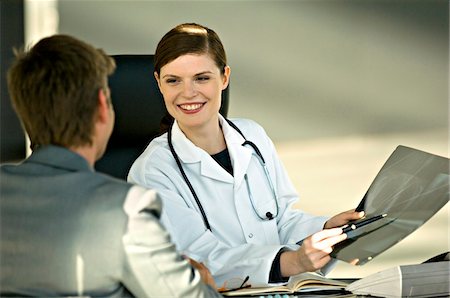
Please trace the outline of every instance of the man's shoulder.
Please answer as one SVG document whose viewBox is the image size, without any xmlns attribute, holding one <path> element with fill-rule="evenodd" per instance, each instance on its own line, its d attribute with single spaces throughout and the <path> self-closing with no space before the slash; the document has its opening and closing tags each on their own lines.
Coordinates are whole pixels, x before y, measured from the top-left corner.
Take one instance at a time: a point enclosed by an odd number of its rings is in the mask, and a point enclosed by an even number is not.
<svg viewBox="0 0 450 298">
<path fill-rule="evenodd" d="M 118 187 L 126 188 L 130 188 L 134 185 L 122 179 L 114 177 L 110 175 L 100 172 L 94 171 L 92 174 L 92 179 L 97 179 L 102 182 L 106 184 Z"/>
<path fill-rule="evenodd" d="M 103 173 L 98 172 L 94 172 L 88 177 L 84 177 L 92 181 L 86 183 L 90 184 L 90 190 L 95 193 L 109 193 L 113 197 L 120 200 L 125 199 L 130 191 L 135 185 L 132 184 L 126 181 Z"/>
<path fill-rule="evenodd" d="M 110 192 L 114 192 L 115 195 L 119 195 L 123 196 L 125 200 L 125 206 L 136 205 L 142 207 L 150 207 L 158 210 L 158 214 L 161 208 L 161 204 L 160 199 L 155 190 L 148 188 L 135 184 L 110 176 L 106 174 L 96 172 L 95 175 L 99 181 L 104 187 L 104 191 Z"/>
</svg>

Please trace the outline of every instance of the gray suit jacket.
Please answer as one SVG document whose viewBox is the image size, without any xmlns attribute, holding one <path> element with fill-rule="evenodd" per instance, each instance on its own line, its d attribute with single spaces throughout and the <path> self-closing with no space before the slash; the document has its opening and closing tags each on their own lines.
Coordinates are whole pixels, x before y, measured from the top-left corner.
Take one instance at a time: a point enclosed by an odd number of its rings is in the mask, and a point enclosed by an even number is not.
<svg viewBox="0 0 450 298">
<path fill-rule="evenodd" d="M 88 296 L 124 296 L 128 294 L 143 297 L 211 297 L 219 295 L 201 282 L 199 273 L 177 254 L 168 234 L 158 222 L 161 206 L 160 200 L 155 192 L 94 172 L 82 157 L 62 147 L 48 146 L 35 151 L 29 158 L 19 165 L 2 165 L 0 169 L 0 241 L 0 295 L 63 296 L 83 295 Z"/>
</svg>

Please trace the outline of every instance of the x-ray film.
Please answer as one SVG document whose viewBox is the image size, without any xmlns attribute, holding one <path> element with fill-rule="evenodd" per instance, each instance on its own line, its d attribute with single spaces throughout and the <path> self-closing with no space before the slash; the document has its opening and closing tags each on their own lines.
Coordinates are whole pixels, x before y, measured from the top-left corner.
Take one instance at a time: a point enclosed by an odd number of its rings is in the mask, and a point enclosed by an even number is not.
<svg viewBox="0 0 450 298">
<path fill-rule="evenodd" d="M 335 246 L 331 256 L 337 259 L 361 266 L 371 260 L 376 256 L 394 245 L 410 234 L 422 225 L 436 213 L 449 201 L 450 193 L 449 189 L 450 181 L 449 171 L 450 165 L 450 160 L 445 157 L 439 156 L 404 146 L 398 146 L 388 159 L 374 180 L 357 208 L 357 211 L 365 211 L 365 217 L 349 225 L 355 229 L 347 229 L 347 239 Z"/>
</svg>

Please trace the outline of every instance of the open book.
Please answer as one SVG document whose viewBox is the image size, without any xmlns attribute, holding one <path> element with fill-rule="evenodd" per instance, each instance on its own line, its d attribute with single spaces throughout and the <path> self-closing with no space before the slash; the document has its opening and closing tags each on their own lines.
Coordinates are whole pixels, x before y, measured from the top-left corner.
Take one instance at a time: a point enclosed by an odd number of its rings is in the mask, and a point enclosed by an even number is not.
<svg viewBox="0 0 450 298">
<path fill-rule="evenodd" d="M 233 291 L 220 293 L 225 296 L 237 296 L 269 294 L 282 293 L 293 293 L 314 291 L 323 290 L 345 290 L 345 287 L 350 283 L 342 281 L 326 278 L 317 274 L 311 273 L 303 273 L 291 277 L 286 285 L 280 285 L 269 287 L 255 287 L 245 288 Z"/>
</svg>

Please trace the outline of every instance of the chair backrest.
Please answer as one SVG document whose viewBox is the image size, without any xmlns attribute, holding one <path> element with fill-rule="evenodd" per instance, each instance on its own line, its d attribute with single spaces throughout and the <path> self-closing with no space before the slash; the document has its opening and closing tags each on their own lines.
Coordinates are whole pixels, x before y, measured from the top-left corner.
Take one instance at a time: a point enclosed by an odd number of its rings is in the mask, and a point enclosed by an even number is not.
<svg viewBox="0 0 450 298">
<path fill-rule="evenodd" d="M 109 174 L 118 178 L 125 179 L 133 162 L 143 151 L 151 140 L 160 134 L 160 127 L 161 121 L 167 113 L 162 95 L 159 90 L 153 74 L 154 70 L 153 55 L 114 55 L 117 67 L 115 73 L 109 78 L 109 84 L 116 117 L 114 129 L 104 156 L 94 165 L 97 171 Z M 222 104 L 220 113 L 226 117 L 228 112 L 229 100 L 229 87 L 222 92 Z"/>
</svg>

